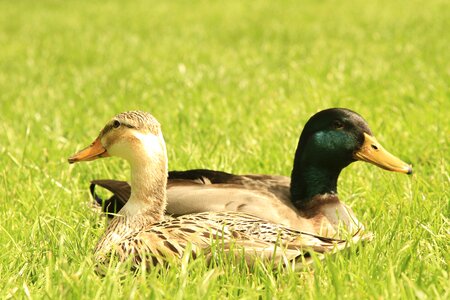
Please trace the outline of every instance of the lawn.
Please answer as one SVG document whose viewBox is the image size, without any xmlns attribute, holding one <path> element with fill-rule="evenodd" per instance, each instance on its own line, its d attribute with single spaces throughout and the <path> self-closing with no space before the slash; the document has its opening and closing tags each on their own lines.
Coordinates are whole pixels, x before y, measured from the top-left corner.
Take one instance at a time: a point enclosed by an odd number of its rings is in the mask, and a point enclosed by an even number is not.
<svg viewBox="0 0 450 300">
<path fill-rule="evenodd" d="M 127 298 L 262 299 L 345 298 L 399 299 L 403 298 L 446 299 L 450 297 L 449 261 L 450 257 L 449 196 L 450 124 L 450 57 L 448 33 L 450 26 L 450 4 L 444 0 L 412 1 L 141 1 L 0 1 L 0 298 L 122 299 Z M 136 109 L 150 111 L 162 124 L 168 149 L 170 169 L 210 168 L 239 173 L 290 174 L 295 148 L 303 125 L 314 112 L 335 106 L 353 109 L 365 117 L 379 141 L 393 154 L 414 165 L 414 176 L 390 173 L 364 163 L 355 163 L 343 172 L 339 182 L 340 196 L 376 236 L 372 243 L 340 253 L 305 271 L 273 270 L 261 263 L 253 268 L 223 263 L 209 268 L 202 259 L 134 276 L 123 270 L 113 270 L 103 279 L 93 273 L 92 250 L 104 227 L 104 219 L 90 209 L 89 180 L 103 178 L 128 179 L 128 166 L 118 158 L 68 166 L 67 157 L 91 142 L 108 119 L 122 111 Z"/>
</svg>

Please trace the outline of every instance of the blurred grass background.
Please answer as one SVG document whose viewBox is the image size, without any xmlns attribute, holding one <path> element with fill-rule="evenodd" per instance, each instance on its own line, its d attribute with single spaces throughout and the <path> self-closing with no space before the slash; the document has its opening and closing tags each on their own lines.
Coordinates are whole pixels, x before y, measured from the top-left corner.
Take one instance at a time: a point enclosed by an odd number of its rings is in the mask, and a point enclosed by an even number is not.
<svg viewBox="0 0 450 300">
<path fill-rule="evenodd" d="M 410 297 L 436 299 L 449 297 L 449 187 L 450 79 L 449 50 L 450 6 L 448 1 L 262 1 L 0 1 L 0 275 L 0 289 L 2 298 L 196 298 L 361 298 L 393 299 Z M 415 175 L 410 177 L 389 173 L 363 163 L 356 163 L 343 172 L 339 184 L 341 199 L 352 206 L 359 217 L 377 236 L 374 242 L 360 249 L 332 258 L 312 272 L 273 272 L 260 265 L 252 270 L 230 266 L 210 269 L 199 261 L 188 265 L 188 273 L 178 270 L 156 271 L 143 277 L 121 277 L 119 272 L 101 280 L 93 272 L 90 255 L 102 228 L 103 220 L 90 210 L 87 188 L 90 178 L 128 179 L 127 165 L 121 160 L 105 160 L 70 167 L 66 161 L 68 156 L 91 142 L 107 120 L 119 112 L 134 109 L 150 111 L 162 124 L 168 148 L 170 169 L 210 168 L 239 173 L 290 174 L 295 148 L 303 125 L 312 114 L 322 109 L 335 106 L 353 109 L 365 117 L 379 141 L 392 153 L 414 165 Z"/>
</svg>

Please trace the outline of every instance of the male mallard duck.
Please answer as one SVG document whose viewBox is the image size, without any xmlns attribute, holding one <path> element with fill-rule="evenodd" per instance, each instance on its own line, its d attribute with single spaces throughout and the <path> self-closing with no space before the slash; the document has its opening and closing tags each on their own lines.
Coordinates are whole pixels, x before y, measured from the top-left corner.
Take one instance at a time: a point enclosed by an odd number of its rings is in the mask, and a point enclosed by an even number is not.
<svg viewBox="0 0 450 300">
<path fill-rule="evenodd" d="M 122 261 L 131 259 L 135 266 L 145 261 L 148 265 L 164 262 L 166 259 L 181 258 L 188 248 L 194 257 L 199 249 L 208 252 L 215 239 L 225 252 L 232 251 L 236 254 L 245 253 L 247 259 L 258 256 L 282 263 L 301 257 L 311 261 L 310 252 L 322 253 L 343 248 L 347 244 L 343 241 L 320 237 L 290 229 L 284 226 L 268 222 L 244 213 L 234 212 L 208 212 L 186 215 L 168 220 L 164 220 L 164 213 L 166 205 L 167 163 L 166 147 L 159 124 L 155 118 L 147 113 L 135 111 L 118 114 L 101 131 L 97 139 L 88 147 L 69 158 L 70 163 L 93 160 L 102 157 L 117 156 L 129 161 L 131 168 L 131 193 L 127 202 L 110 222 L 106 230 L 95 248 L 95 259 L 101 265 L 108 262 L 112 254 Z"/>
<path fill-rule="evenodd" d="M 168 185 L 168 200 L 167 213 L 177 216 L 185 214 L 209 211 L 235 211 L 247 213 L 269 221 L 314 234 L 331 237 L 338 237 L 341 229 L 346 233 L 354 234 L 363 229 L 363 225 L 359 222 L 350 208 L 339 200 L 337 193 L 337 181 L 341 170 L 356 160 L 368 162 L 390 171 L 412 174 L 412 167 L 385 150 L 373 135 L 366 121 L 358 114 L 348 109 L 333 108 L 321 111 L 312 116 L 306 124 L 301 134 L 295 156 L 291 177 L 267 175 L 235 175 L 219 171 L 203 170 L 175 171 L 169 172 Z M 96 180 L 91 183 L 91 193 L 100 205 L 103 201 L 94 193 L 95 185 L 99 185 L 115 193 L 105 204 L 103 209 L 108 212 L 114 212 L 125 204 L 130 194 L 130 187 L 126 182 L 109 180 Z"/>
</svg>

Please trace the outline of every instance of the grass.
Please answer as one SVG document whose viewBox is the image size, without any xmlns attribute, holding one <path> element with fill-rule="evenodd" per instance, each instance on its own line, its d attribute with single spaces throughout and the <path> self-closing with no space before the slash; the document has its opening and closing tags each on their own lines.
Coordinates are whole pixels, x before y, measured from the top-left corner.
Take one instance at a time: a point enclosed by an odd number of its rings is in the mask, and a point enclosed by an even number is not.
<svg viewBox="0 0 450 300">
<path fill-rule="evenodd" d="M 450 17 L 448 1 L 277 1 L 172 1 L 0 1 L 0 12 L 0 292 L 1 298 L 60 298 L 64 299 L 121 298 L 210 298 L 269 299 L 299 298 L 446 299 L 450 298 L 449 269 L 449 146 L 450 120 L 448 28 Z M 210 269 L 201 259 L 165 270 L 159 268 L 134 277 L 121 270 L 112 270 L 103 280 L 93 273 L 92 249 L 103 229 L 103 220 L 89 209 L 88 181 L 95 178 L 127 179 L 127 165 L 121 160 L 104 160 L 69 167 L 66 157 L 91 142 L 106 121 L 118 112 L 133 109 L 148 110 L 162 122 L 168 149 L 171 170 L 204 167 L 240 173 L 290 174 L 295 147 L 303 124 L 317 110 L 335 106 L 351 108 L 365 117 L 380 142 L 391 152 L 414 165 L 415 173 L 412 177 L 386 172 L 368 164 L 355 163 L 344 171 L 339 183 L 341 199 L 352 206 L 359 217 L 377 236 L 372 243 L 329 258 L 308 272 L 269 269 L 264 263 L 250 269 L 240 264 L 220 264 Z"/>
</svg>

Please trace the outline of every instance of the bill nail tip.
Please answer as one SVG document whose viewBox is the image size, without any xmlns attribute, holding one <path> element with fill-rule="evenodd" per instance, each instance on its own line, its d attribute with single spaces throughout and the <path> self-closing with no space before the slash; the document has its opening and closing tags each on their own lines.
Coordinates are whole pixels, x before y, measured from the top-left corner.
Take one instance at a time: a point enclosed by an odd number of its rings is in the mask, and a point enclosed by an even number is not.
<svg viewBox="0 0 450 300">
<path fill-rule="evenodd" d="M 407 173 L 407 175 L 412 175 L 413 173 L 413 171 L 412 166 L 409 166 Z"/>
</svg>

